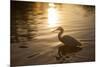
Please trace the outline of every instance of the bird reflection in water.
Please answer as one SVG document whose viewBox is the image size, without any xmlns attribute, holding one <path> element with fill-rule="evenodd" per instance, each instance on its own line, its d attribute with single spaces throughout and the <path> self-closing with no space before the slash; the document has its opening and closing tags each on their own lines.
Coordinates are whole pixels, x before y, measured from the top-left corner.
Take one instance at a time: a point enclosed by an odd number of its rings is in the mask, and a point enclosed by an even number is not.
<svg viewBox="0 0 100 67">
<path fill-rule="evenodd" d="M 65 60 L 65 58 L 69 58 L 71 57 L 67 55 L 71 54 L 72 54 L 72 55 L 78 52 L 82 49 L 81 46 L 80 48 L 81 44 L 79 41 L 72 37 L 68 35 L 66 35 L 62 36 L 62 35 L 64 31 L 65 30 L 61 27 L 59 27 L 54 31 L 60 31 L 58 34 L 58 39 L 65 45 L 60 46 L 58 49 L 58 56 L 56 56 L 57 61 L 58 60 L 62 59 Z"/>
</svg>

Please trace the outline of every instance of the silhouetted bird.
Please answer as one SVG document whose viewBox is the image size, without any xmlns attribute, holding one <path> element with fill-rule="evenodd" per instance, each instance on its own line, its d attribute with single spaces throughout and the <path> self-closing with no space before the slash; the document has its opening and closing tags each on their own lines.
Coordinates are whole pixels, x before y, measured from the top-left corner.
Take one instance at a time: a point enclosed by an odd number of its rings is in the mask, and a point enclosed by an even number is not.
<svg viewBox="0 0 100 67">
<path fill-rule="evenodd" d="M 81 43 L 79 41 L 72 37 L 68 35 L 66 35 L 62 36 L 62 35 L 64 31 L 65 30 L 61 27 L 59 27 L 54 31 L 59 30 L 60 32 L 58 34 L 58 39 L 65 45 L 74 47 L 75 46 L 81 46 Z"/>
<path fill-rule="evenodd" d="M 60 32 L 58 34 L 58 39 L 65 45 L 60 46 L 58 49 L 58 55 L 60 55 L 55 58 L 58 60 L 62 58 L 62 57 L 68 54 L 79 52 L 82 48 L 78 46 L 81 46 L 81 43 L 79 41 L 72 37 L 68 35 L 66 35 L 62 36 L 62 35 L 64 31 L 65 30 L 61 27 L 59 27 L 54 31 L 59 30 Z M 69 58 L 69 56 L 66 56 L 66 58 Z"/>
</svg>

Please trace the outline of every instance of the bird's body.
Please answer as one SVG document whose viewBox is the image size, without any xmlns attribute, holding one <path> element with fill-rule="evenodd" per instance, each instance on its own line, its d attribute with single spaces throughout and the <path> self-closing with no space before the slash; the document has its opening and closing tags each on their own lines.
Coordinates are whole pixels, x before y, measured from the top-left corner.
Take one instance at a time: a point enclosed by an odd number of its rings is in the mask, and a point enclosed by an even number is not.
<svg viewBox="0 0 100 67">
<path fill-rule="evenodd" d="M 61 39 L 60 41 L 66 45 L 73 46 L 80 46 L 81 44 L 81 43 L 72 37 L 67 35 L 64 35 Z"/>
</svg>

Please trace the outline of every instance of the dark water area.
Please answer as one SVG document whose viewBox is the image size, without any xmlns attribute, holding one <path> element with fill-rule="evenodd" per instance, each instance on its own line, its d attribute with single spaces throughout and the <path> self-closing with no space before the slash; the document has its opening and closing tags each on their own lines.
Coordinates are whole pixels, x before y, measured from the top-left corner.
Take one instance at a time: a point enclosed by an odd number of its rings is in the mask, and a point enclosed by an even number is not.
<svg viewBox="0 0 100 67">
<path fill-rule="evenodd" d="M 79 55 L 83 57 L 87 57 L 89 59 L 81 59 L 72 57 L 72 61 L 71 62 L 91 61 L 93 61 L 95 58 L 95 6 L 85 5 L 64 4 L 59 3 L 55 3 L 31 2 L 15 1 L 11 1 L 11 57 L 12 65 L 22 65 L 39 64 L 45 64 L 58 63 L 58 61 L 56 61 L 52 55 L 56 55 L 57 53 L 57 47 L 62 44 L 59 40 L 57 34 L 58 36 L 58 32 L 51 32 L 54 30 L 58 27 L 61 26 L 64 30 L 64 35 L 69 35 L 80 41 L 80 42 L 84 48 L 79 54 Z M 19 48 L 19 46 L 23 46 L 22 45 L 26 46 L 26 48 Z M 27 58 L 28 56 L 29 60 L 25 58 Z M 49 58 L 51 59 L 46 59 Z M 30 59 L 31 58 L 33 59 Z"/>
</svg>

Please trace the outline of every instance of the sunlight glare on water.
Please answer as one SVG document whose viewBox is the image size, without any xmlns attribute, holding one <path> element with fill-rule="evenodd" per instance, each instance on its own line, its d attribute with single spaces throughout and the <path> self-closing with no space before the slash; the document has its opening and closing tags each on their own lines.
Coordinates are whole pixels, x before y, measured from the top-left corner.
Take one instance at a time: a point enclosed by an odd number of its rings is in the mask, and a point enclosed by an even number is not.
<svg viewBox="0 0 100 67">
<path fill-rule="evenodd" d="M 56 27 L 57 26 L 58 18 L 59 17 L 57 11 L 56 7 L 55 9 L 55 4 L 51 3 L 49 4 L 48 13 L 48 27 Z"/>
</svg>

